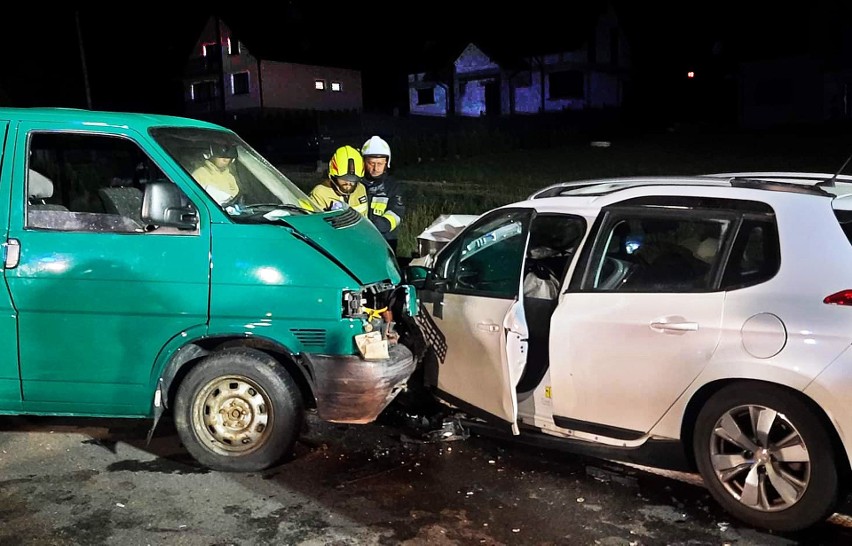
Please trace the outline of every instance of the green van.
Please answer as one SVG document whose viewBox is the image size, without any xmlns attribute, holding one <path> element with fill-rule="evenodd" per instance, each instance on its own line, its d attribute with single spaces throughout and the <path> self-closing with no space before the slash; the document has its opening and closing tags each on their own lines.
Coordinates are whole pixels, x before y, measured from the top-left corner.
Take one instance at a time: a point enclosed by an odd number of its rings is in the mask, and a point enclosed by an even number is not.
<svg viewBox="0 0 852 546">
<path fill-rule="evenodd" d="M 171 116 L 49 108 L 0 108 L 0 225 L 3 231 L 3 290 L 0 303 L 0 414 L 152 418 L 151 433 L 164 411 L 170 411 L 187 451 L 204 466 L 225 471 L 256 471 L 276 464 L 292 452 L 307 410 L 330 422 L 365 423 L 372 422 L 404 387 L 415 366 L 411 351 L 399 342 L 399 324 L 416 312 L 416 293 L 402 282 L 398 263 L 379 232 L 352 208 L 323 213 L 310 198 L 232 131 L 215 124 Z M 205 170 L 217 174 L 213 182 L 204 177 Z"/>
</svg>

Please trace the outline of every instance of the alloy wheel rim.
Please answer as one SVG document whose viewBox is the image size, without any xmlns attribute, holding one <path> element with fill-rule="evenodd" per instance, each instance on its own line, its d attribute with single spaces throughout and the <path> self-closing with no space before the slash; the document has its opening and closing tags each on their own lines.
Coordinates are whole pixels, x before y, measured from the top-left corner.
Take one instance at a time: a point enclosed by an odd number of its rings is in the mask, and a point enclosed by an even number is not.
<svg viewBox="0 0 852 546">
<path fill-rule="evenodd" d="M 208 448 L 217 453 L 230 456 L 246 454 L 261 448 L 268 439 L 268 432 L 273 421 L 272 407 L 267 394 L 261 386 L 244 376 L 226 376 L 217 378 L 207 383 L 200 391 L 193 404 L 193 428 Z"/>
<path fill-rule="evenodd" d="M 784 414 L 765 406 L 757 405 L 742 405 L 725 412 L 717 421 L 711 434 L 710 449 L 710 461 L 715 475 L 726 491 L 740 503 L 748 508 L 764 512 L 777 512 L 791 507 L 801 499 L 807 489 L 811 476 L 811 464 L 807 447 L 801 435 Z"/>
</svg>

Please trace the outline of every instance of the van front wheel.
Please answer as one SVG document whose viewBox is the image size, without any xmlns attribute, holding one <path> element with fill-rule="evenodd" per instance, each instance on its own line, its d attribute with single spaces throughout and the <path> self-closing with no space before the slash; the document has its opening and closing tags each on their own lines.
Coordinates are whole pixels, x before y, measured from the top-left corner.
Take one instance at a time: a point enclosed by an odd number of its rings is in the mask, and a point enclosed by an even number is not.
<svg viewBox="0 0 852 546">
<path fill-rule="evenodd" d="M 301 394 L 289 373 L 272 357 L 255 349 L 239 347 L 226 349 L 207 356 L 188 373 L 178 388 L 174 410 L 174 420 L 179 437 L 187 450 L 199 463 L 214 470 L 244 472 L 260 471 L 275 465 L 291 453 L 298 436 L 303 416 Z"/>
</svg>

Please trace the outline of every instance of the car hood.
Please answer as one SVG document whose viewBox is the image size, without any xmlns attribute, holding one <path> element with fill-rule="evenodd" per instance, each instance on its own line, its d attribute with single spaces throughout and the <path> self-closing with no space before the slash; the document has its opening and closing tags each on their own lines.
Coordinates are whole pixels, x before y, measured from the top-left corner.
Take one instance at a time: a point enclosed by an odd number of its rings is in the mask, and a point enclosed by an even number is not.
<svg viewBox="0 0 852 546">
<path fill-rule="evenodd" d="M 324 254 L 355 278 L 361 285 L 388 280 L 395 284 L 400 283 L 401 275 L 397 261 L 383 236 L 367 219 L 351 208 L 345 211 L 285 217 L 279 220 L 294 229 L 294 235 Z"/>
</svg>

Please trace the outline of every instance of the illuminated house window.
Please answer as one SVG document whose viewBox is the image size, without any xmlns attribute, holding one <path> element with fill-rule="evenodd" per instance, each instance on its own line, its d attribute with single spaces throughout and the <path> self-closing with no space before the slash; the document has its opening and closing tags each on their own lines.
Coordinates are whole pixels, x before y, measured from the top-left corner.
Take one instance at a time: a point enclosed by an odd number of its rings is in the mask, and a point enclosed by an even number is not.
<svg viewBox="0 0 852 546">
<path fill-rule="evenodd" d="M 315 80 L 315 89 L 318 90 L 325 90 L 326 86 L 326 84 L 325 80 L 317 79 L 319 80 Z"/>
<path fill-rule="evenodd" d="M 249 72 L 242 72 L 231 74 L 231 90 L 233 95 L 241 95 L 249 93 Z"/>
<path fill-rule="evenodd" d="M 420 105 L 435 104 L 434 88 L 428 88 L 424 89 L 417 89 L 417 104 Z"/>
<path fill-rule="evenodd" d="M 229 55 L 240 55 L 241 51 L 241 45 L 239 41 L 232 41 L 230 37 L 227 40 L 227 49 Z"/>
<path fill-rule="evenodd" d="M 338 92 L 342 91 L 342 86 L 340 82 L 331 82 L 331 90 L 334 92 Z"/>
<path fill-rule="evenodd" d="M 584 97 L 584 76 L 582 71 L 574 70 L 554 72 L 549 75 L 549 99 L 575 99 Z"/>
<path fill-rule="evenodd" d="M 210 102 L 216 97 L 216 89 L 214 81 L 203 81 L 191 84 L 190 89 L 191 101 L 198 103 L 203 103 Z"/>
</svg>

